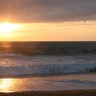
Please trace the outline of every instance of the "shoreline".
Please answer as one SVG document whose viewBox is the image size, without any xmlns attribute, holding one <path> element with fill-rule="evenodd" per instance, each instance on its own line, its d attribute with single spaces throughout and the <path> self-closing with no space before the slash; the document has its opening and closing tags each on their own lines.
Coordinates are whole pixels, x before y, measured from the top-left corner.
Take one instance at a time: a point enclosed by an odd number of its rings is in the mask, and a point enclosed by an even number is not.
<svg viewBox="0 0 96 96">
<path fill-rule="evenodd" d="M 29 91 L 23 92 L 14 92 L 6 93 L 0 92 L 0 96 L 96 96 L 96 89 L 91 89 L 93 90 L 71 90 L 57 91 L 31 91 L 27 92 Z"/>
</svg>

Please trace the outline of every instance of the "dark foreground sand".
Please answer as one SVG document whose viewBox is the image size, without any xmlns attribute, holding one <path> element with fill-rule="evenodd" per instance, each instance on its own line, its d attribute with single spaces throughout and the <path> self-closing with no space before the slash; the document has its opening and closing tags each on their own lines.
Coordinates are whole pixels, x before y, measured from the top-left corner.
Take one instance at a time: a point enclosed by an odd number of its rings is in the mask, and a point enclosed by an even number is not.
<svg viewBox="0 0 96 96">
<path fill-rule="evenodd" d="M 69 91 L 57 91 L 49 92 L 43 91 L 45 92 L 41 91 L 43 92 L 36 91 L 32 92 L 34 91 L 30 92 L 22 92 L 8 93 L 0 93 L 0 96 L 96 96 L 96 90 L 77 90 L 71 91 L 73 90 Z"/>
</svg>

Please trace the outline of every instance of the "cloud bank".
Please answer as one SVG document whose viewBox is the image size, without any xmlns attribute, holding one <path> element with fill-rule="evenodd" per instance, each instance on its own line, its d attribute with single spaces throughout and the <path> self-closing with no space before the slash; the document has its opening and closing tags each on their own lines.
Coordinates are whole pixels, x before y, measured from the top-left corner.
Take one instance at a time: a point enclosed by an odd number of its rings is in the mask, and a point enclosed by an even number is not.
<svg viewBox="0 0 96 96">
<path fill-rule="evenodd" d="M 37 22 L 60 22 L 77 21 L 85 21 L 96 20 L 96 0 L 0 0 L 0 22 L 1 22 L 8 19 L 14 22 L 22 22 L 26 23 Z"/>
</svg>

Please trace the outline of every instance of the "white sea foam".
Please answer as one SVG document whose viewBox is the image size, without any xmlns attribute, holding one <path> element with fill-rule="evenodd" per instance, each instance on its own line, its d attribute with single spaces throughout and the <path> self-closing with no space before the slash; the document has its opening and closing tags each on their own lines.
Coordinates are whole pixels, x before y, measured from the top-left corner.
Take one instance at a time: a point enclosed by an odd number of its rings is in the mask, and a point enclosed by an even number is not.
<svg viewBox="0 0 96 96">
<path fill-rule="evenodd" d="M 68 74 L 66 73 L 71 74 L 76 73 L 89 72 L 91 70 L 96 68 L 96 62 L 95 58 L 96 56 L 25 56 L 17 54 L 1 54 L 0 57 L 0 76 L 5 75 L 26 75 L 24 74 L 29 75 L 43 75 L 50 74 L 48 75 L 55 74 Z"/>
</svg>

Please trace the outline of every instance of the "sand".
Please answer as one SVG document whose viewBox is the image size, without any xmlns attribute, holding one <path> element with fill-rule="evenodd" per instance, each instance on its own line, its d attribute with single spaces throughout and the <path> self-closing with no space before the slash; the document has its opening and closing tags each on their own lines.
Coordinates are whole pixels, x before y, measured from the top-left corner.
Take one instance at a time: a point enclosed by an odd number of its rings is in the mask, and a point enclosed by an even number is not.
<svg viewBox="0 0 96 96">
<path fill-rule="evenodd" d="M 68 91 L 48 91 L 50 92 L 46 91 L 39 91 L 25 92 L 20 92 L 6 93 L 0 93 L 0 96 L 96 96 L 96 90 L 72 90 Z"/>
</svg>

